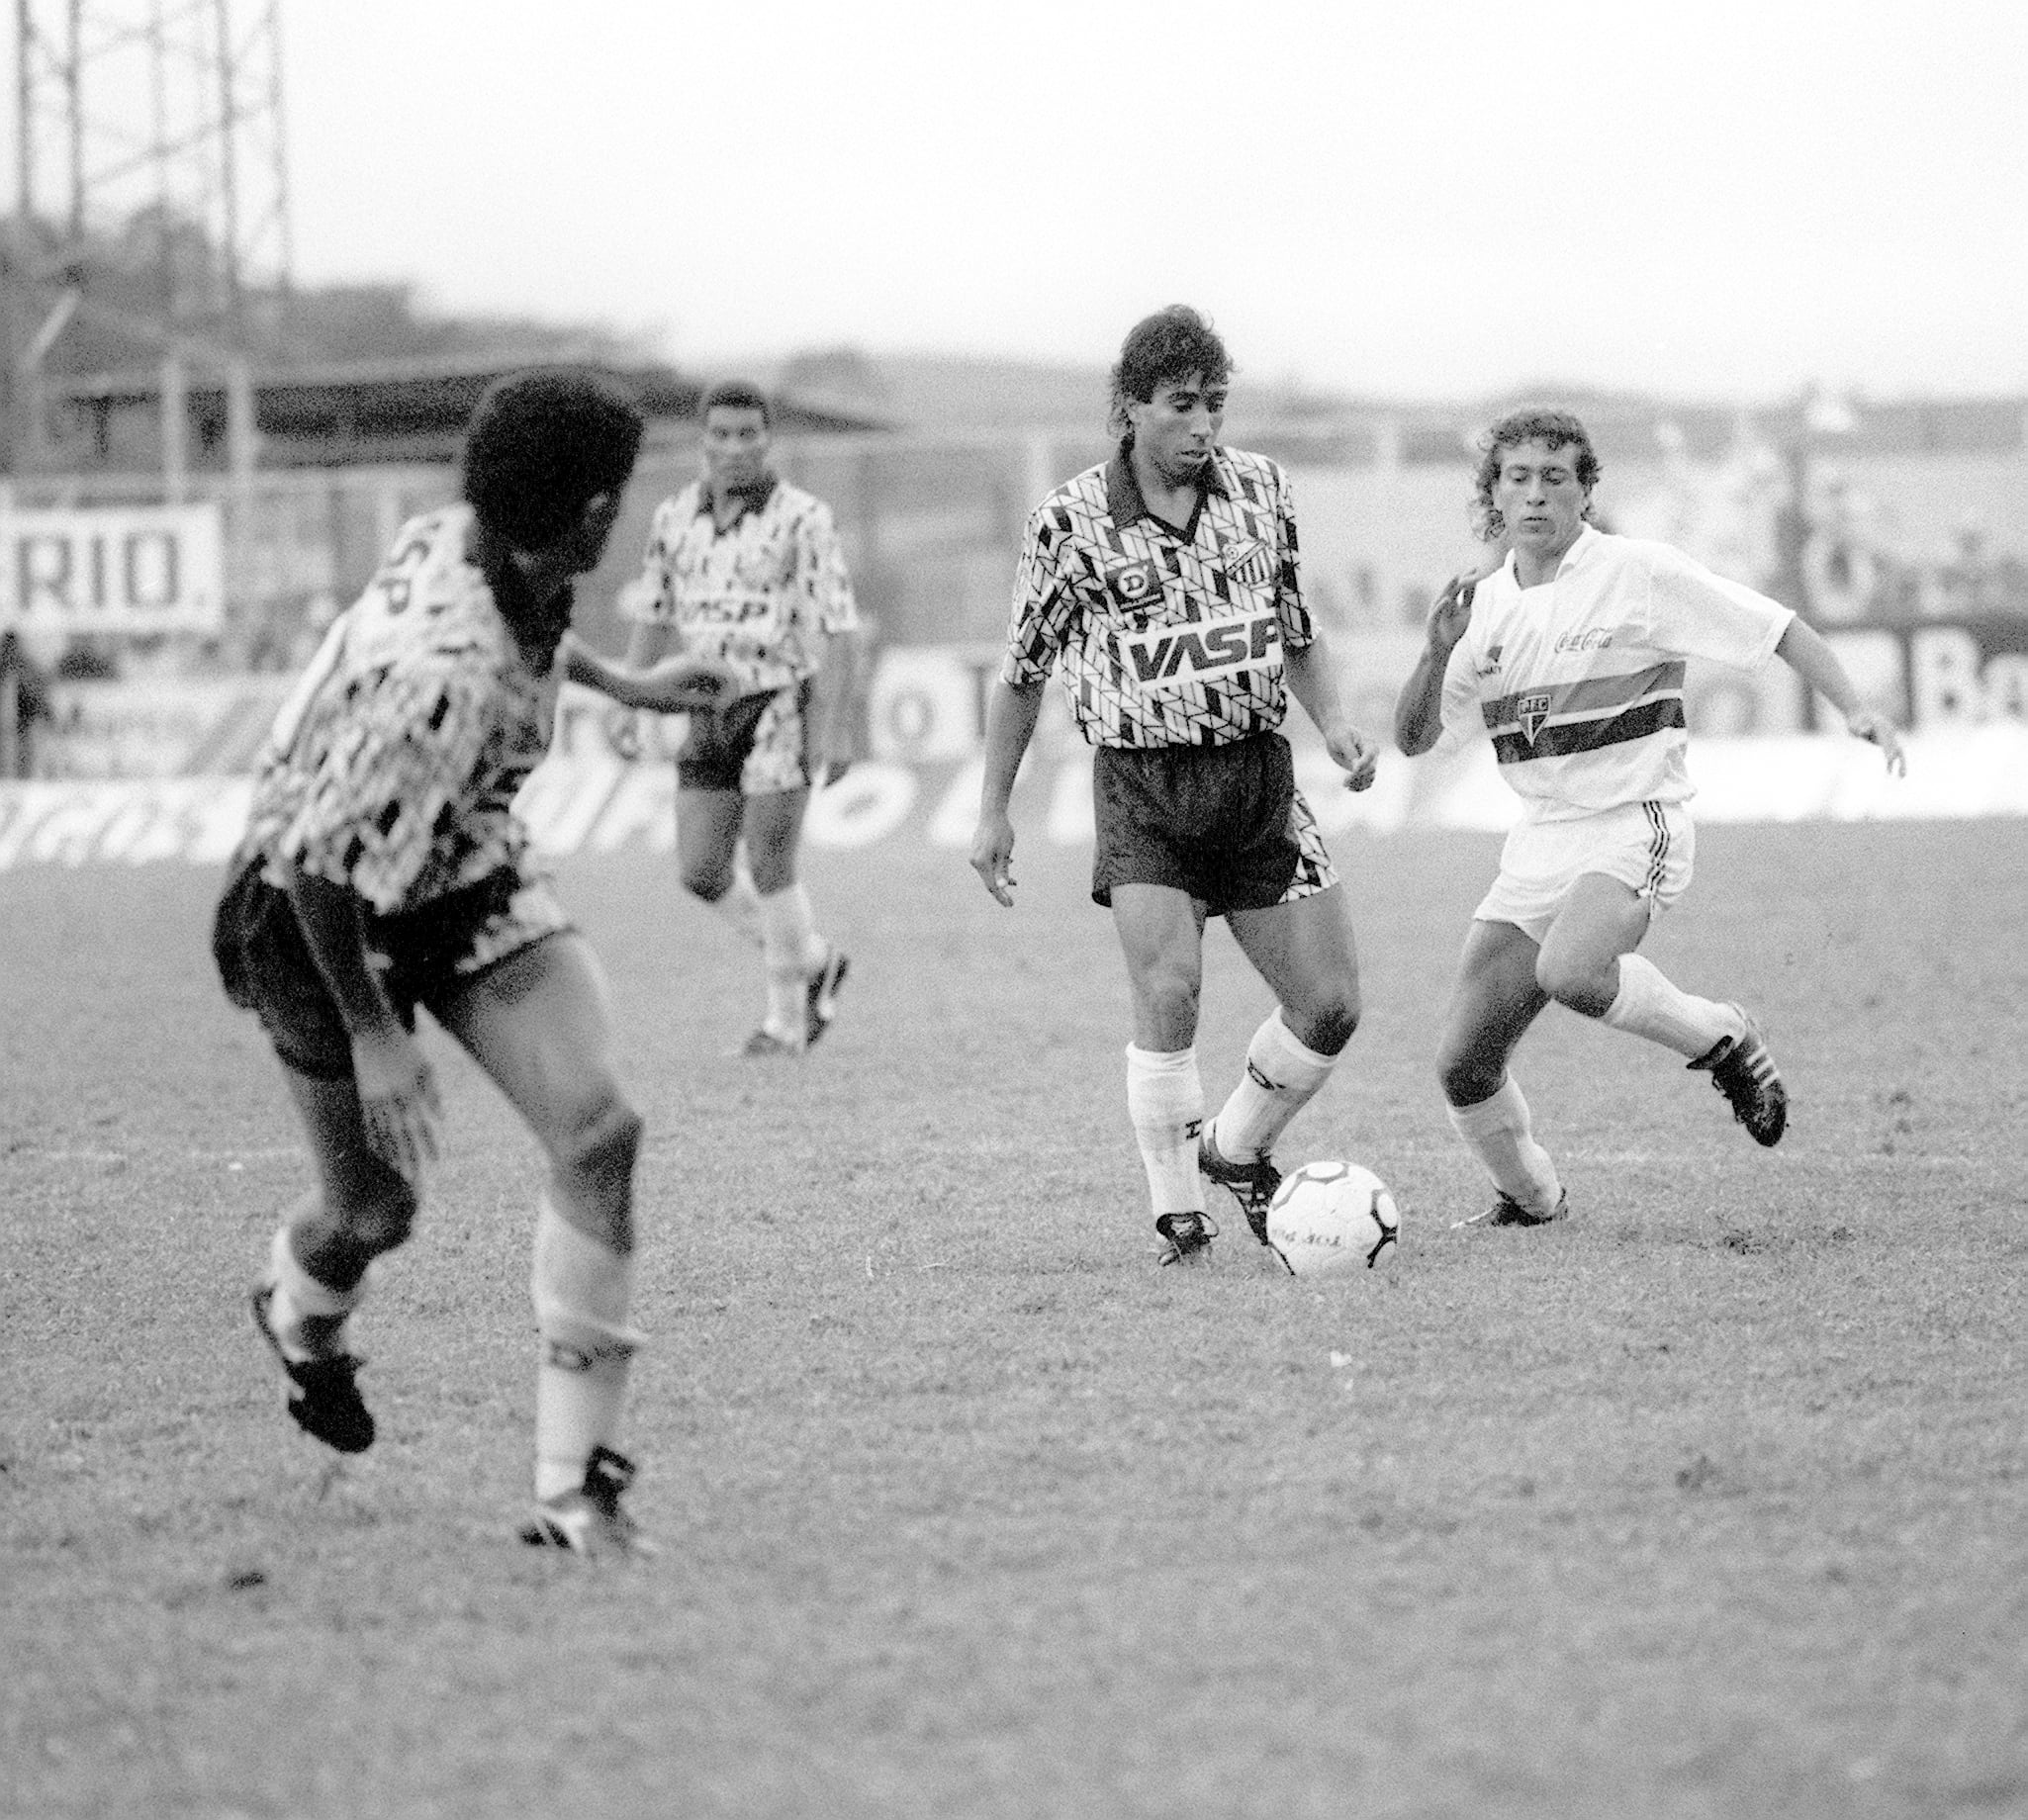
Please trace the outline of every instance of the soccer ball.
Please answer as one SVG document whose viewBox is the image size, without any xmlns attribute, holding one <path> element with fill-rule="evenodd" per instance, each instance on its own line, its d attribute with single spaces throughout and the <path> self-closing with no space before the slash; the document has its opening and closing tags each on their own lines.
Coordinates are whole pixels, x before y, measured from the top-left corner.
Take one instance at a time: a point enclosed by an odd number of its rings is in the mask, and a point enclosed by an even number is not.
<svg viewBox="0 0 2028 1820">
<path fill-rule="evenodd" d="M 1342 1160 L 1318 1160 L 1288 1173 L 1270 1204 L 1266 1219 L 1268 1242 L 1294 1276 L 1317 1276 L 1377 1267 L 1397 1246 L 1400 1217 L 1389 1189 L 1374 1173 L 1360 1165 Z"/>
</svg>

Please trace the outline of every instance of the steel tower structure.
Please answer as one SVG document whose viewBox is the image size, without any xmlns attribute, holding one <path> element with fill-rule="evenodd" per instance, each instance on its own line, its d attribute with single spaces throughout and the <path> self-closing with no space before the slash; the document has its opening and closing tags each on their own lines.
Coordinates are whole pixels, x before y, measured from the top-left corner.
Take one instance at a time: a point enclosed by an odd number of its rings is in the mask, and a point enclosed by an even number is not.
<svg viewBox="0 0 2028 1820">
<path fill-rule="evenodd" d="M 5 293 L 11 442 L 17 470 L 34 466 L 42 431 L 41 376 L 51 350 L 77 320 L 152 346 L 164 360 L 164 421 L 186 361 L 243 375 L 247 358 L 275 335 L 290 293 L 292 259 L 282 89 L 280 0 L 16 0 L 16 192 L 0 282 Z M 111 246 L 126 274 L 122 297 L 95 296 L 88 273 Z"/>
</svg>

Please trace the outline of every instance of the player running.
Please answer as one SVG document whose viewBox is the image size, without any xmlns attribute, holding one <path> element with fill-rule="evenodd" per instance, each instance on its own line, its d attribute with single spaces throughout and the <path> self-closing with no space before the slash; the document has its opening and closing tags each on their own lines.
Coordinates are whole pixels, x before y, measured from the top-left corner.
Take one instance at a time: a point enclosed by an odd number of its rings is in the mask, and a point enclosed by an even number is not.
<svg viewBox="0 0 2028 1820">
<path fill-rule="evenodd" d="M 1205 1260 L 1218 1229 L 1205 1209 L 1199 1169 L 1232 1193 L 1263 1245 L 1267 1206 L 1279 1182 L 1270 1147 L 1295 1114 L 1320 1090 L 1357 1025 L 1360 1002 L 1353 940 L 1333 864 L 1294 779 L 1289 746 L 1277 731 L 1293 692 L 1355 790 L 1372 783 L 1378 747 L 1347 721 L 1334 670 L 1300 593 L 1296 529 L 1286 478 L 1270 459 L 1218 444 L 1232 364 L 1222 341 L 1198 313 L 1177 305 L 1142 320 L 1128 335 L 1112 377 L 1115 455 L 1055 491 L 1030 516 L 1017 576 L 1008 653 L 989 698 L 981 807 L 969 861 L 997 901 L 1012 905 L 1010 791 L 1038 720 L 1047 673 L 1060 662 L 1075 724 L 1096 749 L 1093 900 L 1111 909 L 1129 973 L 1135 1036 L 1127 1050 L 1127 1104 L 1148 1177 L 1163 1265 Z M 1205 920 L 1219 915 L 1280 1002 L 1251 1038 L 1243 1076 L 1207 1131 L 1195 1044 Z"/>
<path fill-rule="evenodd" d="M 337 619 L 280 714 L 257 778 L 250 819 L 216 917 L 213 948 L 229 997 L 263 1023 L 308 1136 L 319 1183 L 275 1233 L 252 1313 L 288 1379 L 288 1411 L 305 1431 L 342 1455 L 363 1452 L 376 1438 L 347 1334 L 374 1260 L 407 1240 L 417 1212 L 424 1165 L 437 1154 L 439 1106 L 433 1068 L 414 1036 L 419 1004 L 476 1059 L 527 1124 L 549 1162 L 536 1210 L 531 1283 L 540 1339 L 535 1417 L 535 1509 L 522 1538 L 583 1553 L 632 1549 L 637 1531 L 619 1502 L 634 1467 L 611 1447 L 638 1334 L 629 1323 L 634 1238 L 632 1180 L 641 1122 L 615 1074 L 602 971 L 533 863 L 511 798 L 546 750 L 561 677 L 599 687 L 629 706 L 675 709 L 712 698 L 728 680 L 715 666 L 680 660 L 639 676 L 602 661 L 569 631 L 572 578 L 593 568 L 609 534 L 643 430 L 635 407 L 596 376 L 553 368 L 504 379 L 481 400 L 465 443 L 463 502 L 411 520 L 360 599 Z"/>
<path fill-rule="evenodd" d="M 735 675 L 734 694 L 714 710 L 695 712 L 677 760 L 679 860 L 684 886 L 763 952 L 768 1012 L 743 1050 L 758 1057 L 798 1056 L 830 1027 L 849 957 L 819 934 L 798 869 L 798 853 L 811 787 L 841 777 L 851 763 L 847 703 L 857 671 L 858 610 L 829 508 L 813 496 L 782 481 L 769 466 L 772 417 L 766 394 L 744 381 L 724 381 L 703 395 L 702 477 L 660 504 L 653 520 L 642 577 L 622 597 L 622 609 L 638 621 L 627 656 L 639 666 L 675 649 L 723 661 Z"/>
<path fill-rule="evenodd" d="M 1892 722 L 1865 706 L 1831 647 L 1786 606 L 1710 573 L 1672 546 L 1600 532 L 1587 521 L 1601 468 L 1582 422 L 1560 410 L 1507 415 L 1484 437 L 1475 493 L 1482 535 L 1510 546 L 1498 569 L 1455 579 L 1431 606 L 1423 654 L 1396 703 L 1395 740 L 1412 757 L 1485 731 L 1525 813 L 1506 841 L 1499 877 L 1474 913 L 1438 1052 L 1439 1077 L 1453 1126 L 1489 1171 L 1499 1198 L 1465 1225 L 1533 1228 L 1563 1217 L 1569 1204 L 1550 1156 L 1532 1136 L 1528 1107 L 1507 1064 L 1531 1022 L 1551 1000 L 1674 1050 L 1711 1078 L 1756 1141 L 1773 1146 L 1786 1130 L 1788 1097 L 1757 1021 L 1737 1005 L 1684 993 L 1636 950 L 1655 916 L 1677 902 L 1691 880 L 1694 847 L 1683 695 L 1686 658 L 1753 670 L 1778 655 L 1840 711 L 1853 735 L 1881 746 L 1892 774 L 1906 767 Z"/>
</svg>

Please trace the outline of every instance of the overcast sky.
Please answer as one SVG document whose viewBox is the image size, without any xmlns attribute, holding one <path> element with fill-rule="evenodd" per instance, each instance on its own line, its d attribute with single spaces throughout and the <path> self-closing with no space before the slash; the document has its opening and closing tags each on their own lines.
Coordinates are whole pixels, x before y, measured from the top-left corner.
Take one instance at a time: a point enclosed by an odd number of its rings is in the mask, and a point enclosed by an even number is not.
<svg viewBox="0 0 2028 1820">
<path fill-rule="evenodd" d="M 586 318 L 652 333 L 683 363 L 844 343 L 1104 363 L 1136 316 L 1176 299 L 1210 311 L 1247 374 L 1393 396 L 1464 396 L 1555 379 L 1721 398 L 1769 398 L 1812 380 L 1884 394 L 2028 391 L 2028 0 L 1684 0 L 1681 5 L 1420 0 L 1144 5 L 1123 0 L 725 0 L 710 6 L 664 0 L 283 0 L 288 150 L 298 281 L 404 277 L 434 307 Z"/>
</svg>

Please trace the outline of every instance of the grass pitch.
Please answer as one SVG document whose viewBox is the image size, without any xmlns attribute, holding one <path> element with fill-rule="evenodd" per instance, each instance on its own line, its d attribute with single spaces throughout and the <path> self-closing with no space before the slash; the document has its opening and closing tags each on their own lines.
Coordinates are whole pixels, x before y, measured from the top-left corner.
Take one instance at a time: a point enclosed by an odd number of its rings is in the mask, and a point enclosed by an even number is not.
<svg viewBox="0 0 2028 1820">
<path fill-rule="evenodd" d="M 2028 1811 L 2028 1456 L 2023 1398 L 2027 826 L 1983 824 L 1703 830 L 1698 885 L 1648 949 L 1677 979 L 1759 1009 L 1796 1097 L 1790 1137 L 1764 1154 L 1675 1058 L 1552 1009 L 1517 1064 L 1578 1213 L 1544 1232 L 1452 1231 L 1486 1195 L 1444 1120 L 1430 1074 L 1436 1021 L 1461 932 L 1498 848 L 1485 837 L 1341 838 L 1369 1014 L 1337 1077 L 1284 1140 L 1283 1159 L 1355 1155 L 1393 1183 L 1405 1217 L 1400 1254 L 1374 1275 L 1308 1285 L 1267 1273 L 1233 1215 L 1211 1271 L 1159 1271 L 1124 1106 L 1125 992 L 1108 919 L 1083 900 L 1083 856 L 1025 846 L 1017 911 L 991 905 L 958 856 L 908 844 L 812 858 L 812 893 L 855 956 L 840 1024 L 801 1066 L 728 1060 L 759 1009 L 758 969 L 647 856 L 574 860 L 563 884 L 611 972 L 628 1071 L 645 1111 L 643 1353 L 625 1446 L 644 1463 L 633 1505 L 665 1546 L 658 1563 L 597 1567 L 525 1553 L 508 1539 L 529 1472 L 531 1144 L 440 1038 L 452 1138 L 415 1242 L 390 1263 L 358 1330 L 383 1442 L 340 1476 L 289 1424 L 243 1299 L 275 1216 L 306 1184 L 289 1111 L 258 1033 L 218 998 L 203 947 L 214 876 L 172 868 L 0 873 L 4 1203 L 0 1254 L 0 1813 L 158 1815 L 1529 1816 L 2001 1815 Z M 1216 1105 L 1267 998 L 1215 928 L 1199 1055 Z"/>
</svg>

